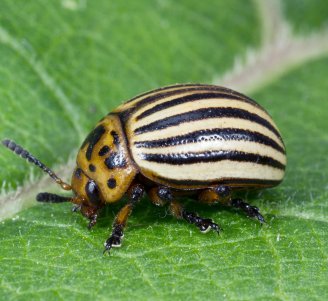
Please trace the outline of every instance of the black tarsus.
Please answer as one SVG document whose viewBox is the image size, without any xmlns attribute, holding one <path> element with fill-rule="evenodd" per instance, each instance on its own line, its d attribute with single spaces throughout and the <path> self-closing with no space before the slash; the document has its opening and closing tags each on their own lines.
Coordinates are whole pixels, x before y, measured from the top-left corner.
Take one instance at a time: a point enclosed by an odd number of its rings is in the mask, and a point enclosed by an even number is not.
<svg viewBox="0 0 328 301">
<path fill-rule="evenodd" d="M 259 211 L 259 208 L 258 208 L 247 203 L 242 200 L 243 199 L 232 199 L 230 203 L 232 207 L 238 208 L 245 212 L 247 216 L 251 217 L 252 218 L 256 218 L 261 224 L 266 223 L 265 219 L 264 218 Z"/>
<path fill-rule="evenodd" d="M 93 214 L 95 215 L 90 216 L 89 221 L 89 223 L 87 227 L 90 231 L 93 227 L 94 227 L 97 222 L 98 214 Z"/>
<path fill-rule="evenodd" d="M 188 222 L 197 226 L 201 232 L 205 233 L 210 229 L 215 231 L 219 234 L 222 229 L 220 228 L 218 224 L 214 223 L 212 219 L 204 218 L 203 218 L 192 212 L 190 212 L 183 210 L 182 213 L 182 217 Z"/>
<path fill-rule="evenodd" d="M 73 212 L 80 212 L 81 210 L 82 205 L 80 203 L 79 205 L 75 204 L 74 204 L 71 210 Z"/>
<path fill-rule="evenodd" d="M 111 235 L 106 241 L 104 245 L 105 247 L 103 254 L 107 253 L 105 252 L 111 252 L 109 251 L 113 248 L 111 247 L 120 247 L 121 245 L 122 239 L 124 235 L 123 232 L 123 228 L 124 226 L 120 224 L 115 224 L 112 231 Z"/>
</svg>

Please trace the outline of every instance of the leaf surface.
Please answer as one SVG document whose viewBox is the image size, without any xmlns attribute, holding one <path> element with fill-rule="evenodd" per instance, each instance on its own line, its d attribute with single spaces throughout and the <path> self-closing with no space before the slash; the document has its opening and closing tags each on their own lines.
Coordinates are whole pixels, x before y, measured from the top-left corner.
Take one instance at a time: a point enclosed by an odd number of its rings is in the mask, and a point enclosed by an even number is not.
<svg viewBox="0 0 328 301">
<path fill-rule="evenodd" d="M 145 199 L 135 210 L 128 223 L 122 248 L 113 250 L 110 256 L 102 256 L 103 241 L 108 237 L 113 219 L 123 203 L 107 206 L 91 233 L 86 229 L 87 221 L 79 215 L 72 213 L 68 204 L 32 206 L 12 216 L 4 211 L 4 207 L 27 207 L 34 203 L 35 192 L 57 189 L 41 178 L 41 173 L 0 147 L 0 176 L 3 191 L 0 200 L 3 220 L 0 225 L 0 300 L 112 300 L 205 300 L 324 300 L 328 298 L 328 225 L 328 157 L 328 104 L 327 100 L 328 72 L 328 50 L 323 49 L 321 55 L 289 67 L 277 75 L 264 72 L 263 77 L 271 79 L 249 94 L 268 110 L 278 125 L 287 147 L 288 163 L 286 178 L 278 188 L 242 194 L 248 202 L 260 207 L 269 224 L 262 227 L 239 212 L 218 205 L 210 207 L 186 201 L 188 208 L 215 220 L 225 231 L 218 237 L 213 232 L 203 236 L 194 227 L 167 214 L 167 209 L 154 207 Z M 3 0 L 0 15 L 0 136 L 13 138 L 68 179 L 73 167 L 72 161 L 81 142 L 97 121 L 123 101 L 149 89 L 179 82 L 217 82 L 232 70 L 232 83 L 241 80 L 235 74 L 249 58 L 248 51 L 260 51 L 265 40 L 260 5 L 271 5 L 274 1 L 105 1 L 64 0 L 60 1 L 15 1 Z M 320 31 L 328 21 L 322 9 L 326 1 L 316 1 L 318 5 L 287 1 L 282 6 L 281 14 L 299 36 L 307 40 L 310 31 Z M 254 73 L 273 58 L 265 57 L 254 64 Z M 293 7 L 305 17 L 300 21 Z"/>
</svg>

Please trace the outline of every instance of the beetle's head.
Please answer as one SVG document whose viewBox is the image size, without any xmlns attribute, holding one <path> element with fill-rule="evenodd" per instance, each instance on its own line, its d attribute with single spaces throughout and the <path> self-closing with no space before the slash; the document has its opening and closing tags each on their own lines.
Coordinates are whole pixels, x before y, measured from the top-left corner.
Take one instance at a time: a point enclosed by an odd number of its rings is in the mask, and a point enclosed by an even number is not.
<svg viewBox="0 0 328 301">
<path fill-rule="evenodd" d="M 1 142 L 18 155 L 26 159 L 30 162 L 36 165 L 51 176 L 64 190 L 73 190 L 74 197 L 63 197 L 47 193 L 42 193 L 37 196 L 38 201 L 56 203 L 69 201 L 78 205 L 90 208 L 97 208 L 101 207 L 106 203 L 116 202 L 126 193 L 137 172 L 136 168 L 129 155 L 127 148 L 126 139 L 118 116 L 110 114 L 101 120 L 94 129 L 87 137 L 83 143 L 77 155 L 77 164 L 72 176 L 71 185 L 67 184 L 61 179 L 49 168 L 24 149 L 11 140 L 5 140 Z"/>
<path fill-rule="evenodd" d="M 87 176 L 80 167 L 76 167 L 73 173 L 71 185 L 74 195 L 73 199 L 72 197 L 72 202 L 78 205 L 84 205 L 90 207 L 97 207 L 101 206 L 101 204 L 105 203 L 103 199 L 100 191 L 98 186 L 95 181 Z"/>
<path fill-rule="evenodd" d="M 77 165 L 72 176 L 72 188 L 76 195 L 86 200 L 90 206 L 102 203 L 109 203 L 118 201 L 122 197 L 129 187 L 136 174 L 136 169 L 129 155 L 127 148 L 126 139 L 118 116 L 110 114 L 100 121 L 90 133 L 82 144 L 77 156 Z"/>
</svg>

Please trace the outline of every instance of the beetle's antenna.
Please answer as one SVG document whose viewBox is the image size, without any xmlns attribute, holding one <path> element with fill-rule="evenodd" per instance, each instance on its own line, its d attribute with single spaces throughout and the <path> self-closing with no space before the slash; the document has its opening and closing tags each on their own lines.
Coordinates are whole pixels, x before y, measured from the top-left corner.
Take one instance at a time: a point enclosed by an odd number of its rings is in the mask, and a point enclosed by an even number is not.
<svg viewBox="0 0 328 301">
<path fill-rule="evenodd" d="M 55 194 L 44 192 L 45 193 L 41 193 L 37 194 L 36 199 L 38 202 L 51 203 L 58 203 L 69 202 L 73 199 L 71 197 L 67 197 L 61 196 Z"/>
<path fill-rule="evenodd" d="M 9 149 L 19 156 L 25 159 L 29 162 L 32 163 L 40 168 L 45 172 L 53 179 L 54 179 L 56 183 L 60 185 L 64 190 L 70 190 L 73 188 L 68 184 L 66 183 L 61 179 L 49 168 L 39 160 L 26 150 L 24 149 L 13 141 L 8 139 L 4 139 L 3 141 L 2 139 L 2 144 Z"/>
</svg>

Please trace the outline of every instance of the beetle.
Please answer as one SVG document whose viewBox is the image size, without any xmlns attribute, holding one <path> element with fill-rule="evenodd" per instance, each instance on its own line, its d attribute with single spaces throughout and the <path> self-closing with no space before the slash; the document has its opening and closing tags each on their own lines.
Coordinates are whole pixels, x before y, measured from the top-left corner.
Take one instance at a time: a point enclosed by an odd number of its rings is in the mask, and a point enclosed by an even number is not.
<svg viewBox="0 0 328 301">
<path fill-rule="evenodd" d="M 258 208 L 232 196 L 234 191 L 255 188 L 267 188 L 277 186 L 284 177 L 286 162 L 285 146 L 278 129 L 271 117 L 261 106 L 249 97 L 227 88 L 213 85 L 197 84 L 180 84 L 161 88 L 139 95 L 124 103 L 99 121 L 82 144 L 78 153 L 70 184 L 65 183 L 49 168 L 30 153 L 11 140 L 2 140 L 3 144 L 17 154 L 38 166 L 51 176 L 64 190 L 73 190 L 73 197 L 65 197 L 45 192 L 37 194 L 37 200 L 43 202 L 61 203 L 69 201 L 75 204 L 74 211 L 79 211 L 89 219 L 88 227 L 92 228 L 96 223 L 100 211 L 106 204 L 118 202 L 124 195 L 128 195 L 128 201 L 117 214 L 114 221 L 111 234 L 105 243 L 105 252 L 121 245 L 124 229 L 129 215 L 145 193 L 154 204 L 161 206 L 167 204 L 172 215 L 196 226 L 202 232 L 213 230 L 219 233 L 220 227 L 211 219 L 200 217 L 196 213 L 187 211 L 178 199 L 182 196 L 188 196 L 200 202 L 210 204 L 219 203 L 239 209 L 261 223 L 265 221 Z"/>
</svg>

